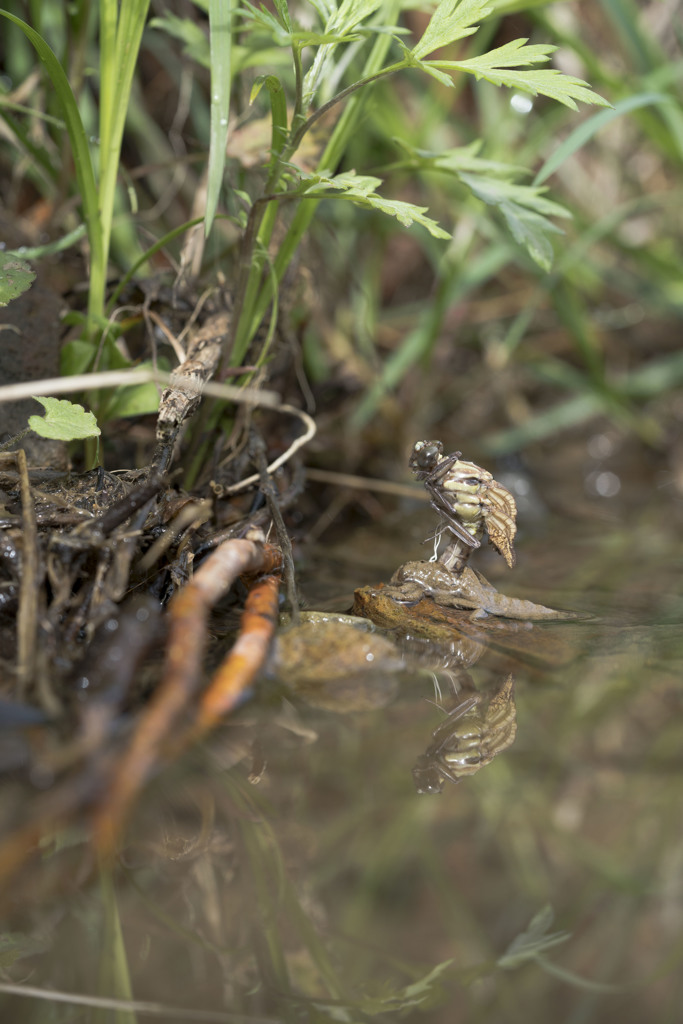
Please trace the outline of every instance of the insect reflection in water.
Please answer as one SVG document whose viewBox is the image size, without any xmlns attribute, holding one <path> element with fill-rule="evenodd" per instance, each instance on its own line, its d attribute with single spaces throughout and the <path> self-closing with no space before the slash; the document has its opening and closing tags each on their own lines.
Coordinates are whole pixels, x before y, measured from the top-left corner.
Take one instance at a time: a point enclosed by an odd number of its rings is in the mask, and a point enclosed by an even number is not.
<svg viewBox="0 0 683 1024">
<path fill-rule="evenodd" d="M 463 777 L 471 775 L 492 761 L 496 755 L 513 744 L 516 733 L 516 709 L 514 701 L 514 676 L 510 674 L 499 691 L 483 706 L 484 697 L 479 693 L 469 697 L 448 712 L 448 718 L 433 732 L 432 739 L 425 753 L 417 758 L 412 774 L 418 794 L 431 794 L 440 793 L 446 780 L 456 783 Z"/>
</svg>

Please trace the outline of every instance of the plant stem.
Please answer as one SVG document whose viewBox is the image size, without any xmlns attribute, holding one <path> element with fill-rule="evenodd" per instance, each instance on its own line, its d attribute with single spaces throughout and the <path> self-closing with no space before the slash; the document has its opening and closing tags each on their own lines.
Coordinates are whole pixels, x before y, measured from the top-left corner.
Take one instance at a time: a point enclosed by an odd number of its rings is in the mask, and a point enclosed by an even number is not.
<svg viewBox="0 0 683 1024">
<path fill-rule="evenodd" d="M 274 259 L 274 274 L 265 281 L 257 294 L 253 288 L 249 294 L 249 301 L 243 303 L 244 326 L 236 325 L 239 350 L 246 349 L 257 330 L 272 296 L 272 279 L 281 282 L 294 254 L 314 215 L 319 200 L 314 200 L 300 205 Z M 344 109 L 318 165 L 319 169 L 334 168 L 338 164 L 356 127 L 367 93 L 359 93 L 357 84 L 342 91 L 330 103 L 349 97 L 349 101 Z M 404 64 L 394 65 L 389 69 L 382 69 L 392 39 L 387 33 L 377 37 L 364 69 L 362 81 L 367 84 L 399 69 Z M 381 22 L 386 25 L 395 25 L 400 9 L 400 0 L 388 0 Z M 317 112 L 306 123 L 306 131 L 321 115 Z M 288 146 L 281 156 L 282 163 L 292 155 Z M 298 143 L 305 133 L 300 129 L 297 133 Z M 329 108 L 329 104 L 324 104 L 321 112 Z"/>
</svg>

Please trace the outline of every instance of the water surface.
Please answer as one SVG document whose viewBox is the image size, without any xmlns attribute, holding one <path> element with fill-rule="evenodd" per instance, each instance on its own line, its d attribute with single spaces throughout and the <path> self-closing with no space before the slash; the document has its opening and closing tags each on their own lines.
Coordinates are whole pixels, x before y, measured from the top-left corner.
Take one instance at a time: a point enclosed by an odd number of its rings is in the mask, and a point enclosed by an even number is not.
<svg viewBox="0 0 683 1024">
<path fill-rule="evenodd" d="M 10 912 L 8 926 L 28 944 L 7 977 L 39 987 L 79 993 L 125 995 L 121 971 L 108 962 L 119 914 L 133 997 L 186 1011 L 182 1019 L 315 1021 L 412 1020 L 430 1022 L 676 1022 L 683 1004 L 683 827 L 681 772 L 683 765 L 683 639 L 679 574 L 683 547 L 671 523 L 646 510 L 627 526 L 546 521 L 536 536 L 522 537 L 515 573 L 486 558 L 481 567 L 498 586 L 515 595 L 594 613 L 589 621 L 505 632 L 497 646 L 479 651 L 471 666 L 443 665 L 444 652 L 412 640 L 404 667 L 376 675 L 371 696 L 362 677 L 286 690 L 287 680 L 264 679 L 256 698 L 208 743 L 154 780 L 135 815 L 111 892 L 99 882 L 81 830 L 75 828 L 49 849 L 29 885 L 30 898 Z M 510 673 L 515 673 L 516 741 L 477 772 L 431 796 L 416 794 L 411 770 L 444 720 L 444 712 L 470 693 L 496 694 Z M 303 580 L 310 604 L 344 607 L 354 586 L 386 580 L 399 562 L 420 556 L 425 512 L 405 518 L 400 549 L 379 526 L 302 556 L 316 571 Z M 134 1015 L 74 1007 L 2 995 L 3 1019 L 27 1021 L 135 1020 Z"/>
</svg>

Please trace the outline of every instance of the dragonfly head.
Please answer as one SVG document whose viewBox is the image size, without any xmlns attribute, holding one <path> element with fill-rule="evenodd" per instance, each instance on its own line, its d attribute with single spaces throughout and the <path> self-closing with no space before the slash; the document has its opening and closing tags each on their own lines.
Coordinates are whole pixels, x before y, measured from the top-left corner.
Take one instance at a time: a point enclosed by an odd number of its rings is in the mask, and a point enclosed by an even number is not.
<svg viewBox="0 0 683 1024">
<path fill-rule="evenodd" d="M 429 757 L 425 755 L 419 755 L 416 761 L 416 764 L 412 771 L 416 792 L 421 795 L 434 795 L 442 792 L 444 784 L 444 779 L 437 768 Z"/>
<path fill-rule="evenodd" d="M 443 446 L 442 441 L 426 440 L 416 442 L 413 448 L 409 461 L 409 466 L 414 473 L 419 476 L 432 472 L 438 464 L 443 456 Z"/>
</svg>

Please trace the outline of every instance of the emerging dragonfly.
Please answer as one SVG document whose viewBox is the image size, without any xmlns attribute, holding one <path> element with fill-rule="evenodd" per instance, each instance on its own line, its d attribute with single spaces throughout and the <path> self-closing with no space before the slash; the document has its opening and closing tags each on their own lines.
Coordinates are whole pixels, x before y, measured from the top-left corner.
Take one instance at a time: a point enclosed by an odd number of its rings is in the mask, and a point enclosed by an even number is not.
<svg viewBox="0 0 683 1024">
<path fill-rule="evenodd" d="M 491 543 L 504 558 L 510 569 L 515 565 L 514 539 L 516 532 L 517 507 L 513 495 L 492 477 L 491 473 L 473 463 L 461 460 L 461 451 L 445 456 L 442 441 L 425 440 L 416 442 L 408 464 L 417 477 L 422 480 L 430 496 L 431 504 L 441 519 L 441 528 L 437 533 L 437 540 L 446 529 L 455 537 L 439 560 L 449 571 L 461 573 L 472 551 L 480 546 L 485 530 Z"/>
</svg>

